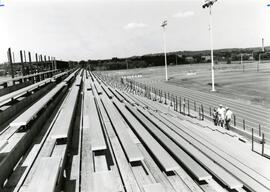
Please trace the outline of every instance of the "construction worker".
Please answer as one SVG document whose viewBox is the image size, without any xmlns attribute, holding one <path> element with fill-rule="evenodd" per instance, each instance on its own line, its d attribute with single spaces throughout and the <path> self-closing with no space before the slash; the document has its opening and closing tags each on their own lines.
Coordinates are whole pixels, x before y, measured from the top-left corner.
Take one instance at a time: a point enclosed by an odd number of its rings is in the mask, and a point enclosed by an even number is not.
<svg viewBox="0 0 270 192">
<path fill-rule="evenodd" d="M 224 107 L 223 108 L 222 104 L 220 104 L 217 110 L 218 116 L 218 126 L 219 124 L 222 128 L 224 125 L 225 117 L 225 113 L 226 111 Z"/>
<path fill-rule="evenodd" d="M 218 113 L 216 108 L 214 108 L 213 115 L 212 113 L 213 117 L 214 125 L 217 126 L 218 124 Z"/>
<path fill-rule="evenodd" d="M 230 128 L 230 122 L 232 118 L 233 113 L 232 112 L 229 108 L 230 107 L 226 107 L 225 120 L 225 127 L 228 131 Z"/>
</svg>

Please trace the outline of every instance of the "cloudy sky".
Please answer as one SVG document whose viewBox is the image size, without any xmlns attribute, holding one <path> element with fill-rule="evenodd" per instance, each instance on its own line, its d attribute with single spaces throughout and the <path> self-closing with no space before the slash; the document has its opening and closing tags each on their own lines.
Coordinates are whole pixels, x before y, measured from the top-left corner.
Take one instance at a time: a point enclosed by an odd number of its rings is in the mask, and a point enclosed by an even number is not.
<svg viewBox="0 0 270 192">
<path fill-rule="evenodd" d="M 167 47 L 168 51 L 184 50 L 196 50 L 209 49 L 209 33 L 208 28 L 209 18 L 209 14 L 208 10 L 202 9 L 203 0 L 162 0 L 72 0 L 0 0 L 6 5 L 0 8 L 0 46 L 0 62 L 8 60 L 5 55 L 9 46 L 16 52 L 16 59 L 18 59 L 18 51 L 21 49 L 53 56 L 59 59 L 68 60 L 95 59 L 102 59 L 114 57 L 126 57 L 151 53 L 162 52 L 163 48 L 161 23 L 164 19 L 168 19 L 168 25 L 166 29 L 167 43 Z M 214 44 L 214 48 L 245 47 L 261 46 L 261 37 L 264 37 L 266 45 L 270 45 L 270 8 L 265 5 L 270 4 L 270 0 L 220 0 L 213 6 Z"/>
</svg>

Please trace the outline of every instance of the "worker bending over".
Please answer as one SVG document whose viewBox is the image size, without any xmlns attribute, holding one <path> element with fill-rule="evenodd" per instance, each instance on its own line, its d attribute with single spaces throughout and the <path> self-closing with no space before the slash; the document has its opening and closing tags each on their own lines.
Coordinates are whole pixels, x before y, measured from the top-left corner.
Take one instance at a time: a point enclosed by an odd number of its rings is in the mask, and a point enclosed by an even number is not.
<svg viewBox="0 0 270 192">
<path fill-rule="evenodd" d="M 218 124 L 218 113 L 216 108 L 214 108 L 213 112 L 212 116 L 213 114 L 213 118 L 214 124 L 216 127 Z"/>
</svg>

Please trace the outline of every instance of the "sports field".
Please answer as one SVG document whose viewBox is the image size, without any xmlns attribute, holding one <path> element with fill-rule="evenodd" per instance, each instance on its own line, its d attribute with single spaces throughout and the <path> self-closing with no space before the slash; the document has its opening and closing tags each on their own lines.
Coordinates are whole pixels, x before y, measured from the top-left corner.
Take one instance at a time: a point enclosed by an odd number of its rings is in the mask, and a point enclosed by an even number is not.
<svg viewBox="0 0 270 192">
<path fill-rule="evenodd" d="M 107 74 L 117 76 L 125 76 L 138 82 L 143 83 L 154 88 L 178 97 L 184 98 L 189 101 L 191 108 L 203 104 L 205 113 L 211 115 L 211 110 L 221 104 L 227 107 L 230 107 L 235 115 L 235 125 L 240 128 L 250 131 L 254 129 L 256 135 L 261 135 L 260 132 L 264 133 L 266 138 L 270 141 L 270 120 L 269 118 L 270 112 L 269 108 L 270 104 L 270 63 L 264 63 L 258 66 L 257 63 L 243 64 L 223 64 L 215 65 L 215 76 L 216 92 L 211 92 L 211 75 L 210 64 L 196 64 L 190 65 L 168 66 L 168 72 L 169 80 L 165 82 L 165 72 L 164 67 L 156 67 L 140 69 L 136 69 L 116 71 L 108 71 Z"/>
<path fill-rule="evenodd" d="M 249 104 L 259 105 L 263 107 L 270 107 L 270 63 L 263 63 L 258 66 L 257 63 L 247 63 L 243 65 L 239 64 L 223 64 L 215 65 L 215 78 L 216 92 L 212 94 L 233 99 Z M 156 67 L 140 69 L 122 70 L 113 74 L 124 75 L 128 75 L 137 81 L 153 85 L 163 83 L 170 84 L 209 93 L 211 89 L 211 75 L 210 64 L 194 64 L 190 65 L 169 66 L 168 71 L 169 81 L 165 82 L 165 72 L 164 67 Z"/>
</svg>

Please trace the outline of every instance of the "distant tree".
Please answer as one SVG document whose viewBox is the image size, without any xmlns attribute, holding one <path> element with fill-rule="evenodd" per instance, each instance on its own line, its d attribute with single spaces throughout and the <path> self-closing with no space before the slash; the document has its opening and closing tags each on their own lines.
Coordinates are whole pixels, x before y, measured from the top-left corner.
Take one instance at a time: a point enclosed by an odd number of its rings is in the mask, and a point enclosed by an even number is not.
<svg viewBox="0 0 270 192">
<path fill-rule="evenodd" d="M 82 59 L 79 63 L 79 64 L 82 68 L 86 68 L 86 66 L 87 62 L 83 60 Z"/>
</svg>

